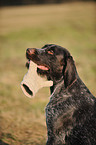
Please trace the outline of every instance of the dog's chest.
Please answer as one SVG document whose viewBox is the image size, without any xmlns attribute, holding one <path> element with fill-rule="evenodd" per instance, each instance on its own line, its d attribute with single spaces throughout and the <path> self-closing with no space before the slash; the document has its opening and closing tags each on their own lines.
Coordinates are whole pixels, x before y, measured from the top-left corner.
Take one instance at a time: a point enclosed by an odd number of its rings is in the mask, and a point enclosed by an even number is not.
<svg viewBox="0 0 96 145">
<path fill-rule="evenodd" d="M 60 133 L 58 132 L 64 131 L 62 132 L 66 131 L 65 132 L 69 130 L 70 130 L 71 126 L 72 128 L 73 118 L 74 108 L 70 106 L 70 108 L 66 108 L 66 104 L 64 103 L 62 99 L 60 101 L 59 99 L 57 104 L 57 101 L 52 102 L 54 101 L 50 101 L 46 107 L 46 118 L 47 126 L 50 127 L 51 125 L 51 129 L 55 130 L 53 131 Z"/>
<path fill-rule="evenodd" d="M 73 116 L 74 108 L 69 109 L 67 110 L 65 106 L 64 108 L 64 104 L 62 101 L 59 105 L 59 103 L 55 104 L 51 104 L 54 102 L 49 102 L 47 106 L 46 107 L 46 120 L 48 132 L 50 132 L 50 136 L 54 136 L 55 140 L 55 142 L 53 143 L 57 144 L 57 142 L 60 142 L 60 144 L 65 144 L 66 140 L 65 142 L 66 135 L 67 136 L 69 135 L 71 130 L 73 127 Z"/>
</svg>

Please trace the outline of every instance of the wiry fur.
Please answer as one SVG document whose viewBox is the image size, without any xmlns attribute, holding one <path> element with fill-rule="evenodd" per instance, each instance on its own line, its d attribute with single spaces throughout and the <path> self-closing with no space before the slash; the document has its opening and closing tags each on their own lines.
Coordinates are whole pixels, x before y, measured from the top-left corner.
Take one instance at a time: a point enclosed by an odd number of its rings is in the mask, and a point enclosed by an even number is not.
<svg viewBox="0 0 96 145">
<path fill-rule="evenodd" d="M 50 69 L 46 71 L 44 70 L 38 69 L 38 74 L 47 76 L 48 80 L 53 80 L 53 86 L 49 89 L 51 89 L 51 93 L 50 100 L 46 107 L 46 120 L 48 135 L 48 139 L 46 145 L 95 145 L 96 143 L 96 99 L 90 92 L 78 75 L 77 71 L 76 70 L 75 64 L 72 57 L 68 51 L 64 48 L 63 47 L 51 44 L 52 45 L 46 45 L 41 49 L 37 49 L 33 48 L 35 52 L 31 54 L 27 52 L 26 54 L 28 59 L 30 59 L 39 65 L 44 65 L 46 66 Z"/>
</svg>

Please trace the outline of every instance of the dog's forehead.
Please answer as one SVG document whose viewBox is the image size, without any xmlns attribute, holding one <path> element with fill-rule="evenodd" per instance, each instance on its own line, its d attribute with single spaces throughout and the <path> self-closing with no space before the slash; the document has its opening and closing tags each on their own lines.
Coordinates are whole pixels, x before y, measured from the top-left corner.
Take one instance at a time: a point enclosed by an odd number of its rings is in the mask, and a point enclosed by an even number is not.
<svg viewBox="0 0 96 145">
<path fill-rule="evenodd" d="M 58 45 L 52 44 L 48 44 L 44 45 L 41 49 L 48 50 L 53 50 L 55 53 L 57 55 L 70 56 L 70 55 L 69 51 L 65 48 Z"/>
<path fill-rule="evenodd" d="M 64 48 L 58 45 L 52 44 L 48 44 L 44 46 L 40 49 L 49 50 L 53 50 L 59 52 L 57 51 L 61 52 L 59 51 L 65 51 L 62 49 Z"/>
<path fill-rule="evenodd" d="M 52 48 L 57 46 L 53 44 L 48 44 L 44 45 L 41 49 L 47 49 Z"/>
</svg>

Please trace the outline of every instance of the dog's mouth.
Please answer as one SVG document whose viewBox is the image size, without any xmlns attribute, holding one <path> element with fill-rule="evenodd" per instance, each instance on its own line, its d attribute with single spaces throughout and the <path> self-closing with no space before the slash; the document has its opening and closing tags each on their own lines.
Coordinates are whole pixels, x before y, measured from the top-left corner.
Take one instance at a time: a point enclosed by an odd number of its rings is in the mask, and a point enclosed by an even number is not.
<svg viewBox="0 0 96 145">
<path fill-rule="evenodd" d="M 50 69 L 46 66 L 42 65 L 37 65 L 37 69 L 38 68 L 42 70 L 48 70 Z"/>
<path fill-rule="evenodd" d="M 37 68 L 39 68 L 41 70 L 48 71 L 49 69 L 49 67 L 47 65 L 41 64 L 35 62 L 33 63 L 37 64 Z M 26 67 L 29 68 L 30 60 L 28 60 L 26 64 Z"/>
<path fill-rule="evenodd" d="M 26 67 L 29 68 L 30 62 L 30 60 L 34 62 L 36 65 L 37 63 L 37 68 L 44 71 L 48 71 L 49 70 L 49 66 L 45 64 L 44 65 L 41 61 L 40 63 L 40 59 L 33 54 L 36 53 L 35 49 L 31 49 L 33 50 L 32 53 L 30 49 L 28 49 L 26 53 L 26 57 L 28 61 L 27 60 Z M 33 56 L 30 55 L 31 53 L 32 55 Z"/>
</svg>

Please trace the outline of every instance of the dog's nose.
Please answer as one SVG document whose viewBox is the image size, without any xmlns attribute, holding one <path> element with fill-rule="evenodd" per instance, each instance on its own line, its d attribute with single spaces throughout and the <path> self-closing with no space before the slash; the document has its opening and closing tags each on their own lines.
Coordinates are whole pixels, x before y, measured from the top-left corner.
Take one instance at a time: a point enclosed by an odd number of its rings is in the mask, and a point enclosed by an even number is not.
<svg viewBox="0 0 96 145">
<path fill-rule="evenodd" d="M 34 54 L 35 52 L 35 48 L 27 48 L 26 53 L 30 54 Z"/>
</svg>

